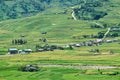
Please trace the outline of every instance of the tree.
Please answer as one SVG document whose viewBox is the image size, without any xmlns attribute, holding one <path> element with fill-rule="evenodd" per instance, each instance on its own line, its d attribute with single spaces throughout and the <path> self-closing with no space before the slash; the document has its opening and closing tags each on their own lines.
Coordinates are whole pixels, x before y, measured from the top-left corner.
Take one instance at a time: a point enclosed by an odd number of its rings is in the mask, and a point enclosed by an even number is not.
<svg viewBox="0 0 120 80">
<path fill-rule="evenodd" d="M 16 39 L 14 40 L 15 44 L 18 44 L 18 41 Z"/>
<path fill-rule="evenodd" d="M 43 48 L 41 46 L 37 44 L 35 47 L 37 51 L 39 48 Z"/>
<path fill-rule="evenodd" d="M 26 44 L 28 42 L 26 40 L 20 39 L 14 39 L 16 40 L 12 40 L 12 44 L 16 44 L 14 45 L 20 44 L 18 45 Z"/>
<path fill-rule="evenodd" d="M 118 33 L 114 33 L 110 36 L 113 37 L 118 37 L 119 36 Z"/>
<path fill-rule="evenodd" d="M 16 41 L 12 40 L 12 44 L 15 44 L 15 42 Z"/>
<path fill-rule="evenodd" d="M 114 51 L 112 50 L 111 49 L 109 53 L 111 54 L 114 54 Z"/>
<path fill-rule="evenodd" d="M 69 46 L 69 49 L 72 50 L 73 50 L 73 48 L 70 44 Z"/>
<path fill-rule="evenodd" d="M 98 38 L 103 38 L 105 33 L 101 32 L 98 33 Z"/>
</svg>

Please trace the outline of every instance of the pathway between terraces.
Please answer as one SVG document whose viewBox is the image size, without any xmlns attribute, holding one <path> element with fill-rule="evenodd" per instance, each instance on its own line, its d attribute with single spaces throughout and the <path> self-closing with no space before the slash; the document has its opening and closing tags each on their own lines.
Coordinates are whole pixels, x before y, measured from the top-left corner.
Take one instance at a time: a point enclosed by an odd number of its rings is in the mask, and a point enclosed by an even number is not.
<svg viewBox="0 0 120 80">
<path fill-rule="evenodd" d="M 73 9 L 72 11 L 72 16 L 74 20 L 77 20 L 76 16 L 75 18 L 75 13 Z"/>
<path fill-rule="evenodd" d="M 68 65 L 62 64 L 38 64 L 39 67 L 57 67 L 64 68 L 68 68 L 81 69 L 109 69 L 120 68 L 120 67 L 114 66 L 95 66 L 81 65 L 72 65 L 68 64 L 70 65 L 66 64 Z"/>
<path fill-rule="evenodd" d="M 107 32 L 105 33 L 103 38 L 104 40 L 109 32 L 110 32 L 111 28 L 108 28 Z"/>
</svg>

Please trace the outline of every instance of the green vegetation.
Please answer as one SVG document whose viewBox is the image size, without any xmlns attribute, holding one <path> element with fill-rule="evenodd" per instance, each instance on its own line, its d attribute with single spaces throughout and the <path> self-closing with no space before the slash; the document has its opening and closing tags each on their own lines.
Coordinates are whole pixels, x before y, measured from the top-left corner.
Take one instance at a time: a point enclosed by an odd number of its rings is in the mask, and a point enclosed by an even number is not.
<svg viewBox="0 0 120 80">
<path fill-rule="evenodd" d="M 119 80 L 120 73 L 120 69 L 85 69 L 79 70 L 81 69 L 67 68 L 60 68 L 56 67 L 56 68 L 45 67 L 41 67 L 40 66 L 39 71 L 35 72 L 25 72 L 18 70 L 20 67 L 25 65 L 32 64 L 38 64 L 42 63 L 47 64 L 62 64 L 85 65 L 120 65 L 119 62 L 120 58 L 119 60 L 118 54 L 116 55 L 109 55 L 87 56 L 82 56 L 71 53 L 68 51 L 69 52 L 57 51 L 55 52 L 51 52 L 35 53 L 23 55 L 19 54 L 20 55 L 12 55 L 14 56 L 8 55 L 4 56 L 0 56 L 0 65 L 1 63 L 0 70 L 0 79 L 7 80 L 12 80 L 10 79 L 17 80 L 15 79 L 33 80 L 37 80 L 35 79 L 42 80 L 56 80 L 56 79 L 60 80 L 62 79 L 67 80 L 71 80 L 75 79 L 80 80 L 78 79 L 88 80 L 92 80 L 93 78 L 103 80 L 109 79 L 110 80 Z"/>
<path fill-rule="evenodd" d="M 102 18 L 108 14 L 106 12 L 100 11 L 94 9 L 96 9 L 96 7 L 102 7 L 105 6 L 102 4 L 102 2 L 100 2 L 100 0 L 99 1 L 98 0 L 93 0 L 89 2 L 89 1 L 87 1 L 81 4 L 81 3 L 79 8 L 75 8 L 74 11 L 75 12 L 75 16 L 77 16 L 78 19 L 83 19 L 83 20 L 99 20 L 100 18 Z M 105 2 L 106 2 L 106 1 Z M 104 2 L 103 3 L 104 3 Z"/>
<path fill-rule="evenodd" d="M 25 65 L 54 64 L 75 65 L 106 66 L 113 66 L 120 67 L 120 57 L 119 59 L 120 53 L 120 34 L 119 30 L 120 25 L 119 21 L 120 17 L 120 0 L 0 0 L 0 9 L 1 13 L 0 18 L 0 71 L 0 80 L 22 80 L 20 79 L 27 80 L 83 80 L 93 80 L 93 78 L 96 80 L 120 80 L 120 68 L 112 69 L 82 69 L 68 68 L 58 67 L 54 68 L 50 67 L 39 67 L 39 70 L 36 72 L 23 72 L 19 70 L 20 67 Z M 109 33 L 104 40 L 109 42 L 103 42 L 102 44 L 98 44 L 91 46 L 80 46 L 74 47 L 70 45 L 78 43 L 83 43 L 95 40 L 99 38 L 102 39 L 104 35 L 110 27 L 111 29 Z M 32 49 L 34 53 L 28 54 L 2 55 L 8 53 L 8 48 L 17 48 L 21 50 L 28 49 Z M 80 20 L 73 20 L 72 15 L 73 10 L 76 10 L 75 15 L 75 17 Z M 39 52 L 35 52 L 36 50 L 44 47 L 45 50 L 50 49 L 47 51 Z M 94 10 L 89 13 L 86 9 Z M 81 19 L 81 12 L 85 12 Z M 80 5 L 85 8 L 79 8 Z M 61 50 L 60 49 L 65 47 L 67 48 Z M 109 41 L 113 40 L 114 42 Z M 97 15 L 97 20 L 96 18 Z"/>
<path fill-rule="evenodd" d="M 89 0 L 91 1 L 87 0 L 2 0 L 0 4 L 0 9 L 1 11 L 0 16 L 0 20 L 13 19 L 19 18 L 22 17 L 26 17 L 34 15 L 40 12 L 43 13 L 47 11 L 52 11 L 56 9 L 62 9 L 69 8 L 73 6 L 79 6 L 79 8 L 75 8 L 74 11 L 75 11 L 75 15 L 76 15 L 78 19 L 91 20 L 97 20 L 109 14 L 110 13 L 106 13 L 110 11 L 110 10 L 106 9 L 108 10 L 99 10 L 99 8 L 103 7 L 101 8 L 113 7 L 112 1 L 108 0 L 107 1 L 105 0 Z"/>
<path fill-rule="evenodd" d="M 77 4 L 81 3 L 83 0 L 75 0 L 77 1 L 71 0 L 1 0 L 0 3 L 0 12 L 1 10 L 0 16 L 0 20 L 13 19 L 19 18 L 22 17 L 31 16 L 36 14 L 37 13 L 42 12 L 47 10 L 51 10 L 56 7 L 56 8 L 60 9 L 61 8 L 67 7 Z"/>
</svg>

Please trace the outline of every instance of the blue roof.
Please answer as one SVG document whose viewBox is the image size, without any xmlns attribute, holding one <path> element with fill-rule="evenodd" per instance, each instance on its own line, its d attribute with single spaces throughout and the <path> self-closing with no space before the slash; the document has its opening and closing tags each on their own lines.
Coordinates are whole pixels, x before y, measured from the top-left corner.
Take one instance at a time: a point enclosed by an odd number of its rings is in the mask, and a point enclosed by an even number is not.
<svg viewBox="0 0 120 80">
<path fill-rule="evenodd" d="M 24 49 L 24 51 L 32 51 L 32 49 Z"/>
<path fill-rule="evenodd" d="M 14 51 L 15 50 L 19 50 L 16 48 L 9 48 L 8 50 Z"/>
</svg>

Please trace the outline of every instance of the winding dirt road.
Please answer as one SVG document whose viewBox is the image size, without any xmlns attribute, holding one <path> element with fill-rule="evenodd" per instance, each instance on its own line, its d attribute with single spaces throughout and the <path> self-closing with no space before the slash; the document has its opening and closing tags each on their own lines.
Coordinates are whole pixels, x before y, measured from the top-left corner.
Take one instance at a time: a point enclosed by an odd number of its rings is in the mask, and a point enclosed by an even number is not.
<svg viewBox="0 0 120 80">
<path fill-rule="evenodd" d="M 77 17 L 76 19 L 75 14 L 73 10 L 72 11 L 72 16 L 74 20 L 77 20 Z"/>
<path fill-rule="evenodd" d="M 107 32 L 105 33 L 103 39 L 102 40 L 106 38 L 107 34 L 110 32 L 111 28 L 108 28 Z"/>
</svg>

